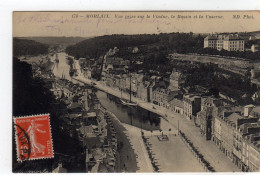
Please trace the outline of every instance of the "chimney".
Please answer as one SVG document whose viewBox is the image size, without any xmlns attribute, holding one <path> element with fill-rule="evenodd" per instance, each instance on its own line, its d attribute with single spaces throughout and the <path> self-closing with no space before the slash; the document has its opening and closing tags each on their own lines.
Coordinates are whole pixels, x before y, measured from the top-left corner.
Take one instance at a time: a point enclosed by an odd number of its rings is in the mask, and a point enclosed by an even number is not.
<svg viewBox="0 0 260 175">
<path fill-rule="evenodd" d="M 244 117 L 249 117 L 250 112 L 253 110 L 254 106 L 255 105 L 246 105 L 244 108 Z"/>
</svg>

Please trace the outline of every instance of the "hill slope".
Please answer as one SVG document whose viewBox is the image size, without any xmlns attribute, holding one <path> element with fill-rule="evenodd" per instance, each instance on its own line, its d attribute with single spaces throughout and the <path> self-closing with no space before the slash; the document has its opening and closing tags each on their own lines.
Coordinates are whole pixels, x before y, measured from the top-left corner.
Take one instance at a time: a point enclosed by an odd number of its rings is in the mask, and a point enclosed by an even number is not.
<svg viewBox="0 0 260 175">
<path fill-rule="evenodd" d="M 149 48 L 152 52 L 156 50 L 161 51 L 176 51 L 182 53 L 191 52 L 199 48 L 203 48 L 203 38 L 199 35 L 195 36 L 191 33 L 172 33 L 166 34 L 160 33 L 162 34 L 151 34 L 129 35 L 109 35 L 92 38 L 82 41 L 74 45 L 66 47 L 66 52 L 70 55 L 77 57 L 77 58 L 82 57 L 88 57 L 96 58 L 103 54 L 111 48 L 117 47 L 121 50 L 130 47 L 139 46 L 144 48 L 140 51 L 147 51 Z"/>
<path fill-rule="evenodd" d="M 80 37 L 23 37 L 20 39 L 26 39 L 33 40 L 37 42 L 49 45 L 61 45 L 65 46 L 65 47 L 69 45 L 73 45 L 77 43 L 86 39 L 88 38 Z"/>
<path fill-rule="evenodd" d="M 15 56 L 30 55 L 35 56 L 40 54 L 44 54 L 48 53 L 48 45 L 37 42 L 36 41 L 23 39 L 13 38 L 13 55 Z"/>
</svg>

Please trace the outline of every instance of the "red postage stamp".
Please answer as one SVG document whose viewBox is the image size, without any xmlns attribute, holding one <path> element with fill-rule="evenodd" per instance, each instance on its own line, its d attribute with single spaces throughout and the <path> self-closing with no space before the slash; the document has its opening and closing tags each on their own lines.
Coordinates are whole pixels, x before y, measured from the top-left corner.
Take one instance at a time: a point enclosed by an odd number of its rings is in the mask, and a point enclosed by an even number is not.
<svg viewBox="0 0 260 175">
<path fill-rule="evenodd" d="M 50 123 L 49 114 L 45 114 L 43 115 L 39 115 L 22 117 L 18 117 L 14 118 L 15 132 L 17 153 L 17 157 L 18 161 L 31 160 L 49 158 L 54 158 L 53 147 L 51 132 L 51 128 Z"/>
</svg>

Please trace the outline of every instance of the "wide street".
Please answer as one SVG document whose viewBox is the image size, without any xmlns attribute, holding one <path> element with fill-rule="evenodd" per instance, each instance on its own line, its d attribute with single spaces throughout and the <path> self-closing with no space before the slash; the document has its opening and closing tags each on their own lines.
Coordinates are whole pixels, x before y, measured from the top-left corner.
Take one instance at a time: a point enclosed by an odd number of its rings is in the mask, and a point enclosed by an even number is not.
<svg viewBox="0 0 260 175">
<path fill-rule="evenodd" d="M 180 137 L 181 136 L 169 135 L 169 140 L 167 141 L 159 141 L 157 137 L 156 136 L 148 137 L 151 144 L 151 149 L 154 154 L 155 159 L 157 159 L 159 166 L 161 172 L 205 172 L 205 170 L 203 167 L 183 142 Z"/>
</svg>

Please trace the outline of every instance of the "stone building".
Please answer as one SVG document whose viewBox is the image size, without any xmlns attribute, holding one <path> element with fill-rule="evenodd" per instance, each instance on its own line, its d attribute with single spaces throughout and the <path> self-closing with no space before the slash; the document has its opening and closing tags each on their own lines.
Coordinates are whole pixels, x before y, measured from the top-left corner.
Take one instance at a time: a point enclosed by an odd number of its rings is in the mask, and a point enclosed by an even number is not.
<svg viewBox="0 0 260 175">
<path fill-rule="evenodd" d="M 169 103 L 174 97 L 178 96 L 179 92 L 180 91 L 171 91 L 167 89 L 159 88 L 155 88 L 157 89 L 153 90 L 152 95 L 152 100 L 154 104 L 164 107 L 168 109 L 169 109 Z"/>
<path fill-rule="evenodd" d="M 178 99 L 173 99 L 169 102 L 170 110 L 172 111 L 180 114 L 183 115 L 183 101 L 182 101 Z"/>
<path fill-rule="evenodd" d="M 229 51 L 244 51 L 244 39 L 243 39 L 236 34 L 230 34 L 228 35 L 208 35 L 204 40 L 204 48 L 211 48 L 219 50 L 219 51 L 223 49 Z"/>
<path fill-rule="evenodd" d="M 201 97 L 191 94 L 187 94 L 183 96 L 183 106 L 184 104 L 183 110 L 184 116 L 191 120 L 192 118 L 193 120 L 199 111 L 200 111 L 201 107 Z"/>
<path fill-rule="evenodd" d="M 178 69 L 173 69 L 173 70 L 170 76 L 170 83 L 168 88 L 171 90 L 178 89 L 179 89 L 183 86 L 185 82 L 185 78 L 184 74 L 177 70 Z"/>
</svg>

